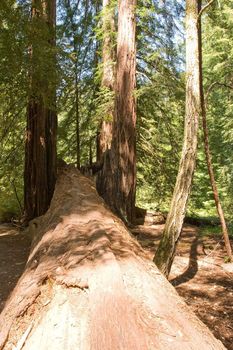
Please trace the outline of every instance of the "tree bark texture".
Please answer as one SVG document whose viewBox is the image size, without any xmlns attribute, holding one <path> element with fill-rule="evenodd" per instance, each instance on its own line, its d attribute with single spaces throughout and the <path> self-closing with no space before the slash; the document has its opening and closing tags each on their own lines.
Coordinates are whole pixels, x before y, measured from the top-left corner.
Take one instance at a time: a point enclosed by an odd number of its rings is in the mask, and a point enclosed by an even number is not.
<svg viewBox="0 0 233 350">
<path fill-rule="evenodd" d="M 31 85 L 31 94 L 28 105 L 25 147 L 24 191 L 25 220 L 28 221 L 35 217 L 43 214 L 48 208 L 53 194 L 56 178 L 56 145 L 57 123 L 57 118 L 55 110 L 55 90 L 50 88 L 45 83 L 39 80 L 33 70 L 33 65 L 30 73 Z M 50 45 L 55 45 L 55 25 L 56 11 L 55 0 L 47 1 L 34 0 L 32 3 L 32 18 L 38 17 L 42 17 L 47 24 L 53 35 L 49 41 Z M 45 95 L 50 101 L 51 106 L 47 106 L 44 100 Z M 32 45 L 31 54 L 31 60 L 35 54 Z M 54 64 L 55 66 L 55 57 Z"/>
<path fill-rule="evenodd" d="M 8 350 L 14 348 L 25 350 L 72 350 L 76 349 L 89 350 L 184 350 L 221 350 L 226 349 L 192 313 L 170 284 L 149 259 L 146 253 L 127 230 L 122 222 L 107 209 L 104 202 L 97 194 L 92 181 L 86 178 L 74 167 L 65 166 L 59 175 L 50 208 L 44 216 L 34 220 L 30 224 L 34 237 L 29 258 L 24 272 L 0 316 L 0 349 Z"/>
<path fill-rule="evenodd" d="M 117 62 L 116 95 L 115 109 L 113 125 L 113 136 L 111 150 L 105 157 L 103 172 L 105 176 L 105 182 L 101 188 L 100 193 L 113 210 L 122 218 L 126 221 L 132 222 L 134 217 L 136 181 L 136 103 L 134 93 L 136 85 L 136 0 L 131 0 L 121 1 L 118 2 L 118 27 L 117 50 Z"/>
<path fill-rule="evenodd" d="M 200 66 L 200 85 L 201 101 L 201 105 L 203 133 L 204 148 L 205 152 L 207 166 L 211 185 L 215 202 L 216 208 L 220 221 L 224 240 L 227 254 L 231 262 L 233 258 L 232 252 L 227 225 L 225 219 L 223 210 L 219 196 L 217 185 L 215 179 L 214 171 L 212 163 L 210 147 L 209 142 L 209 136 L 207 122 L 206 108 L 204 92 L 203 81 L 202 57 L 202 43 L 201 20 L 201 16 L 199 16 L 198 28 L 199 34 L 199 40 L 200 62 L 199 60 Z M 202 7 L 202 0 L 199 0 L 199 14 Z"/>
<path fill-rule="evenodd" d="M 180 164 L 171 203 L 162 238 L 160 242 L 154 258 L 154 261 L 161 271 L 168 277 L 174 257 L 177 243 L 180 236 L 186 211 L 194 173 L 196 160 L 198 133 L 198 120 L 201 113 L 200 84 L 199 50 L 198 29 L 198 0 L 186 0 L 186 106 L 185 117 L 184 140 Z"/>
</svg>

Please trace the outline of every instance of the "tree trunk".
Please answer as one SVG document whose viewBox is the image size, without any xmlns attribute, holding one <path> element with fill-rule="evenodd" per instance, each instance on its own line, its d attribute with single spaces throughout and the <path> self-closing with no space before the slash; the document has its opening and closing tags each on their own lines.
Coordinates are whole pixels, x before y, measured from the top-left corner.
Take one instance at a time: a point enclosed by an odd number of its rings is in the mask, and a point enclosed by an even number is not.
<svg viewBox="0 0 233 350">
<path fill-rule="evenodd" d="M 205 153 L 208 171 L 211 185 L 215 202 L 216 208 L 220 221 L 224 240 L 227 254 L 231 262 L 233 258 L 232 255 L 232 250 L 230 242 L 229 237 L 227 226 L 224 215 L 215 179 L 214 171 L 212 163 L 209 141 L 207 122 L 206 111 L 206 107 L 204 93 L 203 80 L 202 57 L 202 43 L 201 20 L 201 16 L 199 19 L 199 24 L 198 28 L 199 32 L 199 36 L 200 66 L 200 80 L 201 102 L 202 121 L 203 131 L 203 136 Z M 202 0 L 199 0 L 199 14 L 202 6 Z"/>
<path fill-rule="evenodd" d="M 196 161 L 198 130 L 198 119 L 201 112 L 200 87 L 199 51 L 198 28 L 198 0 L 186 0 L 186 103 L 185 120 L 184 141 L 180 164 L 173 195 L 169 212 L 166 222 L 162 238 L 157 249 L 154 261 L 161 271 L 168 277 L 174 257 L 177 243 L 180 236 L 188 202 Z"/>
<path fill-rule="evenodd" d="M 49 88 L 47 83 L 38 79 L 32 65 L 31 77 L 31 96 L 28 104 L 25 149 L 24 189 L 25 220 L 28 221 L 35 217 L 39 216 L 45 213 L 49 206 L 54 190 L 56 178 L 56 145 L 57 119 L 55 109 L 55 101 L 56 95 L 54 89 Z M 49 27 L 53 37 L 48 41 L 51 45 L 55 45 L 55 25 L 56 11 L 55 0 L 42 2 L 39 0 L 32 1 L 32 19 L 38 17 L 42 17 Z M 36 55 L 36 51 L 32 45 L 31 56 L 31 60 Z M 44 103 L 45 95 L 50 103 Z"/>
<path fill-rule="evenodd" d="M 79 56 L 78 58 L 79 50 L 79 42 L 76 25 L 75 22 L 75 12 L 72 8 L 70 0 L 65 0 L 64 3 L 67 12 L 68 20 L 71 24 L 71 26 L 73 37 L 73 53 L 75 58 L 74 65 L 74 114 L 76 137 L 76 165 L 79 170 L 80 168 L 81 164 L 81 157 L 80 136 L 80 114 L 79 91 L 79 79 L 81 72 L 80 74 L 79 67 Z"/>
<path fill-rule="evenodd" d="M 80 144 L 80 123 L 79 104 L 79 96 L 78 79 L 78 75 L 77 68 L 78 70 L 77 63 L 79 62 L 76 62 L 75 67 L 75 106 L 76 132 L 76 154 L 77 168 L 80 169 L 80 157 L 81 153 Z M 77 54 L 77 49 L 74 45 L 74 50 Z M 78 58 L 75 59 L 78 60 Z"/>
<path fill-rule="evenodd" d="M 113 126 L 113 136 L 111 150 L 105 158 L 104 166 L 103 170 L 105 182 L 100 193 L 113 210 L 125 221 L 132 222 L 134 218 L 136 183 L 136 133 L 135 129 L 136 125 L 136 103 L 134 95 L 134 90 L 136 86 L 136 0 L 127 0 L 125 1 L 119 0 L 118 5 L 119 9 L 118 20 L 117 59 L 116 99 Z"/>
<path fill-rule="evenodd" d="M 25 217 L 26 221 L 28 221 L 35 217 L 45 213 L 48 208 L 48 187 L 46 145 L 45 141 L 46 139 L 45 132 L 46 128 L 45 115 L 46 115 L 42 100 L 35 100 L 33 97 L 29 102 L 27 114 L 27 129 L 26 134 L 25 157 L 24 184 L 24 195 Z"/>
<path fill-rule="evenodd" d="M 34 237 L 29 258 L 24 272 L 0 316 L 0 349 L 9 350 L 16 345 L 17 349 L 30 350 L 71 350 L 75 349 L 92 350 L 103 349 L 120 350 L 181 350 L 186 349 L 221 350 L 226 349 L 193 314 L 178 295 L 175 290 L 156 268 L 134 238 L 130 234 L 121 221 L 108 210 L 103 201 L 98 195 L 91 180 L 86 178 L 74 167 L 65 166 L 59 175 L 50 208 L 45 215 L 31 222 L 31 232 L 34 231 Z"/>
</svg>

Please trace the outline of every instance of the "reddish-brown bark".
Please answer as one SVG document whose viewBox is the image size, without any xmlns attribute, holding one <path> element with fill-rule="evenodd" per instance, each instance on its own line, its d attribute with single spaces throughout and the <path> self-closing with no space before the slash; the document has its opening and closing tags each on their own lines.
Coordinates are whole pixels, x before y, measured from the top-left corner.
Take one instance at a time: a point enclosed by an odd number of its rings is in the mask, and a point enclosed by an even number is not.
<svg viewBox="0 0 233 350">
<path fill-rule="evenodd" d="M 73 167 L 64 167 L 58 179 L 50 208 L 45 215 L 31 222 L 30 232 L 34 237 L 29 258 L 24 272 L 0 316 L 0 349 L 11 350 L 17 345 L 17 349 L 30 350 L 71 350 L 75 349 L 92 350 L 106 349 L 139 350 L 181 350 L 186 349 L 221 350 L 226 349 L 192 313 L 179 297 L 169 282 L 164 278 L 120 220 L 107 209 L 104 202 L 97 194 L 93 182 L 83 176 Z"/>
<path fill-rule="evenodd" d="M 125 221 L 132 222 L 134 217 L 136 182 L 136 105 L 134 91 L 136 83 L 136 0 L 118 1 L 118 9 L 119 13 L 118 18 L 117 58 L 116 99 L 113 126 L 113 136 L 111 150 L 106 156 L 104 161 L 103 174 L 104 181 L 99 192 L 114 211 Z"/>
<path fill-rule="evenodd" d="M 48 88 L 48 84 L 38 79 L 32 65 L 32 71 L 30 72 L 31 86 L 31 96 L 28 104 L 25 149 L 24 189 L 24 198 L 25 220 L 28 221 L 35 217 L 43 214 L 48 208 L 53 194 L 56 177 L 56 145 L 57 119 L 55 109 L 55 90 Z M 49 1 L 34 0 L 32 3 L 32 19 L 35 17 L 40 17 L 44 19 L 52 33 L 49 41 L 51 45 L 55 45 L 55 40 L 54 35 L 55 31 L 54 27 L 56 14 L 56 9 L 55 0 Z M 31 59 L 35 53 L 32 45 L 31 54 Z M 45 95 L 49 101 L 49 105 L 44 99 Z"/>
</svg>

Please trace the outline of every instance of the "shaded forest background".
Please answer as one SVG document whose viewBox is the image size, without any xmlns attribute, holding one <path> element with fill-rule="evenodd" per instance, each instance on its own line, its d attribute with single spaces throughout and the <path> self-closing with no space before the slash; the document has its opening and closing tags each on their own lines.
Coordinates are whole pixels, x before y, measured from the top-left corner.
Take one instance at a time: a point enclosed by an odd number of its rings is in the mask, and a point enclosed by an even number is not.
<svg viewBox="0 0 233 350">
<path fill-rule="evenodd" d="M 43 86 L 56 87 L 57 92 L 58 134 L 58 157 L 68 162 L 85 166 L 95 161 L 96 153 L 96 131 L 103 115 L 107 115 L 113 103 L 112 93 L 101 87 L 102 68 L 101 59 L 103 36 L 101 23 L 102 15 L 100 1 L 79 0 L 59 0 L 57 6 L 56 49 L 49 44 L 50 33 L 43 20 L 38 18 L 31 21 L 31 2 L 7 0 L 0 3 L 0 21 L 1 25 L 0 50 L 0 219 L 4 221 L 23 213 L 23 178 L 25 135 L 25 118 L 29 95 L 28 75 L 32 66 L 41 84 L 38 88 L 43 92 Z M 137 205 L 149 209 L 167 211 L 174 186 L 182 147 L 185 94 L 184 29 L 184 1 L 161 1 L 145 0 L 139 2 L 137 14 L 137 88 L 135 92 L 137 99 Z M 207 114 L 210 138 L 210 144 L 216 178 L 225 213 L 229 222 L 233 222 L 233 156 L 232 147 L 233 131 L 232 73 L 233 51 L 232 47 L 233 33 L 233 5 L 230 0 L 215 2 L 202 17 L 203 47 L 203 71 L 205 92 L 208 96 L 207 105 Z M 215 216 L 216 212 L 206 166 L 201 129 L 197 164 L 189 209 L 189 214 L 203 216 Z M 52 103 L 44 93 L 43 99 L 49 108 L 53 108 Z M 29 51 L 31 44 L 37 54 L 30 59 Z M 56 70 L 50 68 L 54 65 L 54 53 L 57 57 Z M 113 39 L 117 36 L 112 32 Z"/>
</svg>

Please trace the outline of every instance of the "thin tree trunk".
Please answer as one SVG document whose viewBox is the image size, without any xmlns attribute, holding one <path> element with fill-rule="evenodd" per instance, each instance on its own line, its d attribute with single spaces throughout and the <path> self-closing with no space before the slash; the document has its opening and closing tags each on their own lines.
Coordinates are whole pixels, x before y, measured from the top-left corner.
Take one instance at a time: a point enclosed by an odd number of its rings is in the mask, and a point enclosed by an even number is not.
<svg viewBox="0 0 233 350">
<path fill-rule="evenodd" d="M 76 154 L 77 160 L 77 168 L 80 169 L 80 155 L 81 151 L 80 146 L 80 123 L 79 104 L 79 95 L 78 82 L 77 63 L 75 66 L 76 71 L 75 74 L 75 108 L 76 126 L 76 142 L 77 150 Z"/>
<path fill-rule="evenodd" d="M 113 136 L 111 150 L 105 158 L 103 171 L 105 182 L 100 193 L 112 209 L 115 212 L 125 221 L 132 222 L 134 218 L 136 182 L 136 103 L 134 93 L 136 85 L 136 0 L 127 0 L 125 1 L 119 0 L 118 5 L 118 27 L 117 50 L 117 72 L 115 109 L 113 125 Z"/>
<path fill-rule="evenodd" d="M 202 121 L 204 146 L 207 165 L 210 181 L 212 189 L 216 207 L 217 212 L 219 216 L 220 221 L 227 254 L 231 262 L 232 260 L 232 250 L 230 242 L 229 237 L 227 226 L 224 215 L 215 179 L 214 171 L 212 163 L 209 141 L 206 112 L 206 107 L 204 93 L 203 80 L 202 57 L 202 43 L 201 20 L 201 16 L 199 16 L 199 24 L 198 28 L 199 32 L 199 40 L 200 62 L 199 60 L 200 66 L 200 83 L 201 103 Z M 199 0 L 199 14 L 202 7 L 202 2 L 203 1 Z"/>
<path fill-rule="evenodd" d="M 169 213 L 166 222 L 162 238 L 160 242 L 154 258 L 154 261 L 161 271 L 168 277 L 174 257 L 177 243 L 180 236 L 186 211 L 194 173 L 196 160 L 198 133 L 198 119 L 201 112 L 200 87 L 199 51 L 198 28 L 198 0 L 186 0 L 186 102 L 185 121 L 184 140 L 183 147 L 179 169 L 173 194 Z"/>
<path fill-rule="evenodd" d="M 74 66 L 74 114 L 75 120 L 76 142 L 76 165 L 79 170 L 80 168 L 81 151 L 80 144 L 80 119 L 79 98 L 79 79 L 78 58 L 78 45 L 75 21 L 74 16 L 75 14 L 70 2 L 70 0 L 65 0 L 64 2 L 73 33 L 73 51 L 75 59 Z"/>
<path fill-rule="evenodd" d="M 89 166 L 92 167 L 93 165 L 93 153 L 92 148 L 93 138 L 92 136 L 89 140 Z"/>
<path fill-rule="evenodd" d="M 47 84 L 38 80 L 32 65 L 31 77 L 31 96 L 28 104 L 25 149 L 24 189 L 24 197 L 25 221 L 29 221 L 33 218 L 44 214 L 48 208 L 53 194 L 56 178 L 56 145 L 57 119 L 55 109 L 55 93 L 54 89 L 48 88 Z M 55 45 L 55 28 L 56 6 L 55 0 L 50 1 L 32 0 L 32 20 L 38 17 L 42 17 L 47 24 L 53 36 L 49 41 L 50 45 Z M 49 106 L 45 105 L 44 96 L 49 97 Z M 31 58 L 36 54 L 32 45 Z M 42 85 L 44 90 L 40 91 Z M 54 59 L 54 67 L 55 65 L 55 57 Z"/>
<path fill-rule="evenodd" d="M 45 215 L 31 222 L 31 233 L 35 234 L 29 258 L 24 272 L 0 316 L 0 349 L 9 350 L 15 349 L 34 350 L 72 350 L 76 349 L 89 350 L 187 350 L 197 349 L 210 350 L 224 350 L 224 347 L 197 318 L 185 304 L 168 281 L 162 276 L 147 254 L 127 230 L 122 222 L 110 212 L 96 192 L 93 182 L 81 175 L 75 167 L 65 167 L 61 171 L 50 207 Z"/>
</svg>

